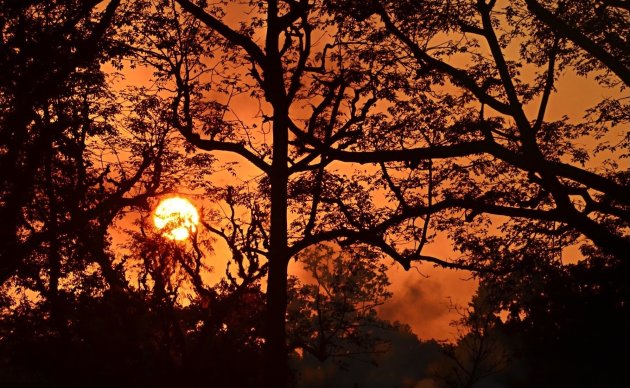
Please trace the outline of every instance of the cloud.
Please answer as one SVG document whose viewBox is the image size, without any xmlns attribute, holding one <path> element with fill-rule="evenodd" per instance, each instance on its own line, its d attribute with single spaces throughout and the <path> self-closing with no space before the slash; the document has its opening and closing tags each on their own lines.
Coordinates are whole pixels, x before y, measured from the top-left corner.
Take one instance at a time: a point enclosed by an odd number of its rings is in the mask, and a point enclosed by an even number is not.
<svg viewBox="0 0 630 388">
<path fill-rule="evenodd" d="M 392 298 L 378 309 L 379 315 L 382 319 L 401 322 L 410 325 L 414 333 L 423 339 L 454 340 L 457 334 L 457 330 L 449 324 L 453 321 L 460 317 L 452 307 L 455 305 L 466 306 L 477 287 L 477 282 L 470 279 L 470 274 L 466 272 L 449 270 L 438 268 L 428 265 L 419 266 L 416 270 L 405 271 L 398 265 L 394 265 L 388 272 L 389 277 L 392 284 L 390 288 L 393 294 Z"/>
</svg>

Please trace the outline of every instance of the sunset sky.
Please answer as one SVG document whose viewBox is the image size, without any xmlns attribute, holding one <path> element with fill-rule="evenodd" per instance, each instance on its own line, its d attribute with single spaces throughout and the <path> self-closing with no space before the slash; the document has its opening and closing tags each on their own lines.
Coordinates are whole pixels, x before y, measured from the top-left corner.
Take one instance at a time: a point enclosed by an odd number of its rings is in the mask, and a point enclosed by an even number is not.
<svg viewBox="0 0 630 388">
<path fill-rule="evenodd" d="M 452 325 L 453 321 L 460 320 L 462 312 L 467 306 L 477 287 L 477 282 L 469 271 L 444 269 L 428 263 L 417 263 L 407 272 L 398 264 L 386 257 L 389 267 L 390 289 L 393 293 L 393 297 L 378 309 L 380 316 L 385 319 L 410 325 L 415 334 L 423 340 L 431 339 L 453 341 L 461 334 L 461 328 Z M 622 90 L 605 88 L 595 80 L 593 75 L 582 76 L 575 74 L 572 69 L 558 69 L 562 74 L 556 82 L 555 90 L 550 100 L 546 116 L 549 121 L 558 120 L 567 115 L 577 123 L 582 119 L 586 111 L 603 98 L 623 96 Z M 238 162 L 236 177 L 225 171 L 219 171 L 211 175 L 210 179 L 217 187 L 256 180 L 260 175 L 260 171 L 245 160 L 228 152 L 217 151 L 213 153 L 220 163 Z M 233 97 L 230 103 L 231 115 L 246 122 L 257 123 L 260 106 L 247 95 Z M 150 87 L 154 81 L 152 69 L 142 66 L 126 67 L 122 73 L 124 77 L 115 83 L 121 88 L 135 86 Z M 217 241 L 208 263 L 214 268 L 210 282 L 218 281 L 223 275 L 230 252 L 223 242 Z M 452 244 L 445 236 L 440 236 L 427 250 L 428 254 L 441 258 L 452 259 L 459 255 L 453 251 Z M 246 5 L 236 6 L 232 4 L 226 11 L 226 23 L 236 26 L 241 18 L 247 18 Z M 187 196 L 199 208 L 216 208 L 215 204 L 209 202 L 186 187 L 180 187 L 177 194 Z M 566 253 L 565 262 L 575 262 L 581 257 L 577 247 L 568 247 Z M 292 261 L 289 268 L 290 273 L 305 279 L 301 264 Z M 526 114 L 534 116 L 540 102 L 536 99 L 525 107 Z M 349 164 L 337 164 L 339 171 L 351 173 L 356 166 Z M 609 134 L 612 142 L 619 136 L 623 136 L 623 131 Z M 630 160 L 619 160 L 621 168 L 629 168 Z M 125 236 L 114 231 L 115 235 L 123 241 Z M 262 39 L 264 32 L 259 30 L 257 40 Z M 526 75 L 533 69 L 524 68 L 522 72 Z M 586 138 L 583 141 L 588 148 L 590 139 Z M 123 221 L 123 228 L 129 224 Z"/>
<path fill-rule="evenodd" d="M 397 387 L 413 388 L 569 386 L 578 388 L 630 386 L 629 356 L 618 352 L 630 339 L 630 237 L 630 2 L 626 0 L 259 0 L 114 0 L 0 1 L 0 355 L 0 386 L 15 384 L 51 386 L 191 386 L 296 388 Z"/>
</svg>

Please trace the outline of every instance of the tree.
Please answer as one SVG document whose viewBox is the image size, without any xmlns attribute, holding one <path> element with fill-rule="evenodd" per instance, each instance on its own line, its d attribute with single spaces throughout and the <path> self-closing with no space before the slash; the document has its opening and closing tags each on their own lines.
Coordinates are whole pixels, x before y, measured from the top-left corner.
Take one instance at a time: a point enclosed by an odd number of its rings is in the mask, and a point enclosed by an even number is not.
<svg viewBox="0 0 630 388">
<path fill-rule="evenodd" d="M 121 1 L 112 1 L 100 12 L 96 9 L 98 2 L 89 3 L 68 1 L 53 5 L 36 2 L 31 3 L 7 2 L 2 3 L 2 76 L 0 88 L 2 95 L 2 110 L 0 121 L 2 147 L 0 165 L 3 172 L 1 178 L 2 202 L 0 212 L 3 222 L 0 234 L 4 236 L 0 250 L 2 265 L 0 280 L 4 281 L 15 273 L 22 261 L 24 245 L 28 245 L 21 236 L 29 236 L 29 223 L 22 214 L 33 199 L 34 180 L 44 168 L 45 159 L 54 149 L 53 145 L 60 137 L 70 118 L 54 110 L 53 102 L 58 98 L 67 98 L 82 81 L 85 88 L 93 87 L 90 83 L 99 81 L 93 71 L 94 65 L 100 58 L 104 58 L 114 14 Z"/>
<path fill-rule="evenodd" d="M 496 181 L 498 177 L 511 179 L 509 185 L 492 185 L 486 191 L 475 182 L 436 203 L 435 209 L 456 208 L 468 211 L 467 219 L 472 222 L 477 215 L 488 214 L 544 222 L 554 222 L 587 237 L 602 249 L 622 257 L 629 244 L 622 231 L 628 220 L 627 206 L 628 188 L 625 172 L 613 170 L 627 148 L 627 137 L 618 125 L 628 119 L 615 114 L 575 123 L 567 117 L 553 122 L 545 122 L 545 114 L 557 79 L 563 73 L 562 68 L 576 68 L 576 72 L 586 74 L 599 70 L 612 70 L 605 64 L 591 60 L 590 52 L 574 54 L 574 41 L 559 33 L 533 15 L 519 1 L 500 10 L 495 2 L 463 2 L 449 6 L 440 2 L 428 2 L 419 7 L 414 3 L 372 2 L 367 15 L 356 16 L 365 23 L 357 26 L 358 34 L 373 30 L 371 37 L 394 49 L 381 51 L 386 58 L 417 73 L 416 93 L 439 107 L 451 103 L 451 122 L 442 124 L 443 144 L 399 150 L 371 150 L 358 153 L 344 152 L 333 154 L 358 163 L 433 160 L 466 156 L 472 159 L 477 170 L 460 168 L 458 173 L 480 182 Z M 626 9 L 602 5 L 597 11 L 600 18 L 619 26 L 621 33 L 627 26 L 621 18 Z M 590 23 L 591 14 L 580 14 L 582 3 L 576 3 L 564 15 L 582 18 L 585 25 Z M 613 153 L 608 162 L 614 167 L 609 170 L 588 153 L 598 154 L 605 149 Z M 609 72 L 598 75 L 601 83 L 611 87 L 623 85 Z M 538 70 L 528 83 L 518 70 L 526 65 L 533 66 Z M 584 149 L 577 144 L 580 137 L 590 137 L 600 142 L 591 149 Z M 448 62 L 458 53 L 468 59 L 465 66 L 456 67 Z M 605 100 L 589 114 L 600 108 L 623 104 L 623 98 Z M 436 48 L 430 44 L 439 33 L 449 33 L 447 40 Z M 536 103 L 540 105 L 531 119 L 526 113 L 525 107 Z M 351 1 L 338 6 L 351 15 L 354 9 Z M 456 91 L 440 91 L 442 83 L 451 83 Z M 514 49 L 521 50 L 509 61 L 507 52 Z M 558 12 L 568 5 L 560 2 Z M 463 109 L 463 114 L 455 113 L 457 108 Z M 610 136 L 611 146 L 603 136 Z M 464 46 L 459 39 L 469 42 Z"/>
<path fill-rule="evenodd" d="M 528 373 L 520 380 L 525 380 L 528 385 L 546 383 L 561 385 L 586 386 L 600 385 L 623 386 L 628 384 L 629 379 L 622 366 L 628 363 L 628 356 L 615 353 L 618 347 L 630 343 L 630 338 L 624 329 L 630 322 L 630 311 L 628 307 L 630 292 L 627 285 L 628 265 L 624 260 L 607 257 L 590 247 L 583 252 L 586 259 L 574 264 L 563 265 L 557 262 L 544 262 L 533 260 L 519 266 L 504 276 L 485 276 L 480 285 L 480 289 L 489 296 L 487 307 L 490 313 L 496 316 L 502 311 L 506 321 L 501 326 L 501 332 L 505 335 L 502 346 L 507 347 L 514 358 L 507 368 L 514 370 L 513 363 L 525 369 Z"/>
<path fill-rule="evenodd" d="M 513 350 L 511 344 L 507 338 L 493 300 L 488 300 L 487 289 L 482 286 L 474 296 L 466 311 L 461 312 L 462 318 L 454 323 L 461 331 L 455 343 L 446 343 L 442 345 L 443 359 L 435 363 L 431 368 L 434 379 L 441 385 L 451 387 L 471 387 L 486 383 L 509 368 L 514 366 L 511 359 Z"/>
<path fill-rule="evenodd" d="M 628 138 L 618 131 L 628 118 L 622 114 L 623 99 L 611 97 L 592 109 L 588 118 L 576 124 L 565 117 L 548 123 L 546 111 L 562 67 L 586 74 L 611 69 L 598 75 L 603 87 L 618 88 L 617 71 L 587 48 L 575 55 L 575 45 L 583 47 L 578 35 L 555 31 L 545 19 L 530 11 L 534 2 L 510 4 L 501 11 L 495 1 L 357 2 L 253 1 L 233 8 L 181 0 L 157 3 L 159 19 L 147 33 L 155 43 L 137 49 L 172 92 L 173 124 L 190 144 L 200 150 L 232 152 L 251 164 L 262 175 L 250 182 L 260 197 L 263 243 L 258 253 L 268 260 L 267 319 L 268 384 L 283 386 L 287 374 L 285 318 L 288 261 L 304 248 L 325 241 L 371 245 L 408 268 L 415 259 L 448 267 L 499 272 L 509 269 L 509 262 L 537 256 L 550 257 L 584 236 L 597 247 L 621 258 L 630 246 L 627 238 L 629 193 L 627 174 L 613 167 L 626 150 Z M 433 257 L 422 253 L 435 237 L 430 230 L 446 232 L 464 256 L 456 261 Z M 561 14 L 583 19 L 581 34 L 598 43 L 589 18 L 578 6 L 560 5 L 570 10 Z M 623 29 L 625 8 L 609 5 L 598 8 L 600 16 Z M 250 97 L 255 108 L 245 120 L 235 106 Z M 605 49 L 618 63 L 624 63 L 616 37 Z M 588 149 L 579 146 L 579 138 L 599 139 L 599 145 Z M 527 64 L 535 73 L 528 82 L 518 71 Z M 607 163 L 589 156 L 589 152 L 611 155 Z M 169 26 L 166 39 L 160 40 L 154 29 Z M 349 164 L 344 174 L 338 167 L 342 162 Z M 500 228 L 491 228 L 490 223 L 500 221 Z"/>
<path fill-rule="evenodd" d="M 365 249 L 348 252 L 335 252 L 333 247 L 320 245 L 301 253 L 299 259 L 307 272 L 313 279 L 300 281 L 296 276 L 290 279 L 291 286 L 287 316 L 289 335 L 289 349 L 298 349 L 309 353 L 322 362 L 330 358 L 338 359 L 368 357 L 378 351 L 379 345 L 383 345 L 383 341 L 373 333 L 387 326 L 377 318 L 376 307 L 384 303 L 392 294 L 386 290 L 389 283 L 386 273 L 386 266 L 376 262 L 376 254 Z"/>
<path fill-rule="evenodd" d="M 164 135 L 164 126 L 146 126 L 147 100 L 142 101 L 142 90 L 135 90 L 137 96 L 130 98 L 123 92 L 114 92 L 100 65 L 104 61 L 116 62 L 122 55 L 113 33 L 126 19 L 115 16 L 121 4 L 117 0 L 106 4 L 66 1 L 53 4 L 43 2 L 21 3 L 11 2 L 3 3 L 3 77 L 1 81 L 2 104 L 0 128 L 3 134 L 1 159 L 2 171 L 2 231 L 0 280 L 3 284 L 13 276 L 29 280 L 29 287 L 48 296 L 55 305 L 60 279 L 72 271 L 80 271 L 97 262 L 110 285 L 121 286 L 121 277 L 112 270 L 107 248 L 107 229 L 121 210 L 132 205 L 139 205 L 158 190 L 163 168 L 164 145 L 169 141 Z M 129 108 L 133 117 L 124 117 L 121 107 Z M 126 158 L 115 160 L 119 153 L 136 154 Z M 125 134 L 118 125 L 128 125 L 132 128 Z"/>
<path fill-rule="evenodd" d="M 256 1 L 230 6 L 185 0 L 126 2 L 3 2 L 1 95 L 0 140 L 2 237 L 0 278 L 7 296 L 11 287 L 24 286 L 41 294 L 60 318 L 59 302 L 83 291 L 94 296 L 106 289 L 123 298 L 136 298 L 108 246 L 107 233 L 116 217 L 132 207 L 146 212 L 151 197 L 166 191 L 194 165 L 193 180 L 204 181 L 213 170 L 213 159 L 203 152 L 231 152 L 258 172 L 249 174 L 228 162 L 227 170 L 242 181 L 218 190 L 206 181 L 194 186 L 229 209 L 224 215 L 205 220 L 204 228 L 229 245 L 235 272 L 227 272 L 226 295 L 261 297 L 257 281 L 267 273 L 265 340 L 252 345 L 253 353 L 264 342 L 266 383 L 285 387 L 288 378 L 286 320 L 289 261 L 311 246 L 331 241 L 348 250 L 367 249 L 391 256 L 408 270 L 413 260 L 475 271 L 509 291 L 511 273 L 524 268 L 541 269 L 548 275 L 565 248 L 585 241 L 587 254 L 619 270 L 628 248 L 628 174 L 618 166 L 628 149 L 626 101 L 628 8 L 625 1 L 567 2 L 525 0 L 504 5 L 493 1 Z M 149 237 L 140 256 L 152 281 L 143 286 L 149 297 L 136 302 L 166 314 L 160 322 L 173 329 L 181 309 L 168 298 L 174 289 L 171 276 L 180 276 L 208 298 L 216 293 L 199 279 L 200 252 L 181 252 Z M 548 120 L 548 110 L 560 78 L 566 71 L 594 78 L 609 95 L 580 116 Z M 129 93 L 115 91 L 99 65 L 108 60 L 118 66 L 133 56 L 134 63 L 154 68 L 157 93 L 136 89 Z M 454 260 L 425 254 L 439 232 L 447 235 L 462 256 Z M 130 156 L 118 162 L 100 156 L 123 150 Z M 94 263 L 100 268 L 101 284 L 94 283 L 91 270 Z M 207 327 L 226 322 L 213 314 Z M 194 150 L 199 154 L 187 159 L 181 153 Z M 615 26 L 610 33 L 602 32 L 601 25 Z M 594 140 L 588 147 L 579 146 L 582 139 Z M 61 318 L 57 326 L 60 333 L 67 325 Z"/>
<path fill-rule="evenodd" d="M 564 374 L 557 372 L 564 367 L 542 357 L 546 353 L 574 365 L 598 365 L 585 375 L 571 376 L 573 384 L 623 384 L 624 377 L 614 370 L 620 361 L 617 357 L 604 357 L 619 339 L 598 337 L 592 342 L 585 337 L 586 328 L 605 324 L 619 337 L 624 330 L 614 330 L 618 322 L 627 322 L 627 297 L 613 272 L 627 275 L 628 223 L 628 173 L 623 160 L 628 156 L 627 55 L 628 7 L 624 2 L 494 2 L 372 2 L 370 8 L 353 2 L 336 3 L 339 12 L 352 18 L 356 39 L 371 32 L 370 38 L 381 42 L 384 49 L 375 54 L 405 70 L 418 81 L 412 88 L 418 95 L 415 108 L 402 110 L 410 115 L 427 111 L 416 106 L 430 104 L 435 112 L 448 107 L 451 120 L 440 123 L 442 135 L 438 144 L 414 144 L 405 150 L 382 147 L 356 153 L 334 153 L 348 161 L 383 162 L 392 166 L 429 160 L 439 174 L 452 176 L 435 200 L 436 227 L 449 233 L 464 262 L 484 265 L 482 288 L 489 284 L 502 301 L 493 314 L 506 310 L 511 312 L 512 336 L 528 327 L 545 339 L 535 346 L 534 336 L 523 338 L 519 350 L 530 354 L 532 380 L 546 383 Z M 549 107 L 562 80 L 578 75 L 593 79 L 594 87 L 606 95 L 585 111 L 547 122 Z M 579 348 L 600 356 L 599 360 L 573 357 Z M 581 254 L 566 252 L 565 247 L 584 243 Z M 602 308 L 610 303 L 618 307 L 583 314 L 585 310 Z M 398 190 L 404 193 L 411 185 L 399 179 Z M 581 261 L 576 265 L 566 265 L 566 257 Z M 389 128 L 402 120 L 395 118 Z M 590 319 L 597 315 L 596 325 Z"/>
<path fill-rule="evenodd" d="M 213 271 L 207 264 L 209 255 L 212 251 L 212 233 L 203 229 L 193 231 L 190 241 L 173 241 L 159 234 L 141 220 L 140 233 L 136 233 L 131 244 L 131 252 L 126 258 L 128 270 L 138 282 L 133 292 L 140 295 L 144 305 L 147 309 L 155 338 L 153 356 L 161 360 L 153 372 L 174 383 L 183 381 L 195 385 L 201 385 L 210 380 L 219 385 L 248 386 L 260 384 L 262 359 L 261 354 L 262 338 L 263 297 L 259 280 L 264 273 L 253 263 L 247 263 L 233 257 L 231 263 L 240 268 L 234 275 L 228 265 L 225 277 L 213 285 L 207 274 Z M 241 373 L 244 367 L 249 373 Z"/>
<path fill-rule="evenodd" d="M 34 382 L 81 380 L 81 365 L 101 376 L 106 362 L 123 375 L 130 375 L 126 361 L 138 360 L 140 352 L 132 338 L 124 335 L 135 332 L 117 325 L 146 313 L 130 290 L 126 277 L 111 249 L 110 227 L 131 208 L 147 208 L 149 198 L 169 191 L 182 176 L 184 160 L 181 149 L 173 138 L 167 120 L 161 119 L 161 101 L 142 88 L 124 89 L 115 84 L 116 75 L 105 72 L 104 63 L 119 66 L 126 56 L 119 31 L 128 24 L 129 5 L 116 1 L 10 2 L 0 4 L 2 24 L 0 96 L 0 214 L 3 218 L 0 243 L 0 282 L 3 354 L 10 355 L 2 360 L 3 381 L 12 382 L 31 379 L 22 370 L 36 369 Z M 91 365 L 89 345 L 103 350 L 102 366 Z M 121 334 L 104 345 L 97 328 Z M 129 345 L 129 357 L 120 356 L 114 345 Z M 198 157 L 193 164 L 207 166 L 212 160 Z M 63 368 L 63 360 L 77 366 L 76 370 Z M 94 320 L 94 315 L 104 319 L 102 326 Z M 73 372 L 66 376 L 61 371 Z"/>
<path fill-rule="evenodd" d="M 7 63 L 6 68 L 17 74 L 21 65 L 42 61 L 37 69 L 49 71 L 53 79 L 59 72 L 54 68 L 47 69 L 44 63 L 70 66 L 71 74 L 57 80 L 49 96 L 35 96 L 32 122 L 26 122 L 23 135 L 36 143 L 38 137 L 49 136 L 43 161 L 34 146 L 20 151 L 19 141 L 6 144 L 7 154 L 17 152 L 32 165 L 33 177 L 21 176 L 26 171 L 5 171 L 6 191 L 2 198 L 23 201 L 16 209 L 6 204 L 5 210 L 18 213 L 18 228 L 26 232 L 10 234 L 16 241 L 8 241 L 7 255 L 19 253 L 14 263 L 7 267 L 2 284 L 3 307 L 2 346 L 8 355 L 22 349 L 17 356 L 3 360 L 4 382 L 58 383 L 80 381 L 89 373 L 106 381 L 159 381 L 171 373 L 197 382 L 203 362 L 216 365 L 216 381 L 234 382 L 231 371 L 246 357 L 254 370 L 260 369 L 258 313 L 261 293 L 257 282 L 268 266 L 258 262 L 259 253 L 269 242 L 264 225 L 267 221 L 261 215 L 269 208 L 253 195 L 245 195 L 241 189 L 229 187 L 216 193 L 215 199 L 224 201 L 233 214 L 227 227 L 219 229 L 208 223 L 204 227 L 226 242 L 232 251 L 236 274 L 227 271 L 227 280 L 214 288 L 203 280 L 205 255 L 196 239 L 190 252 L 149 232 L 145 224 L 130 247 L 133 253 L 125 257 L 111 250 L 108 233 L 116 219 L 130 209 L 146 214 L 154 198 L 187 181 L 189 190 L 201 186 L 212 192 L 202 169 L 210 170 L 213 159 L 200 154 L 184 159 L 181 144 L 174 138 L 161 99 L 142 88 L 119 90 L 100 65 L 108 60 L 118 67 L 127 59 L 128 49 L 138 46 L 128 21 L 129 4 L 112 3 L 105 9 L 107 37 L 96 37 L 89 42 L 91 55 L 74 47 L 74 40 L 65 41 L 63 24 L 85 19 L 86 25 L 101 16 L 98 9 L 69 1 L 52 5 L 36 3 L 19 8 L 32 24 L 19 24 L 20 16 L 6 20 L 34 30 L 22 33 L 30 40 L 14 52 L 27 51 L 35 57 Z M 41 56 L 38 32 L 58 41 L 62 48 L 57 59 Z M 191 288 L 196 294 L 186 309 L 177 300 L 183 288 Z M 235 215 L 239 206 L 248 208 L 250 226 L 245 229 Z M 7 116 L 13 115 L 9 85 L 5 94 Z M 29 194 L 21 198 L 11 190 L 19 186 Z M 99 338 L 99 332 L 116 333 L 106 342 Z M 85 30 L 72 31 L 80 42 Z M 30 369 L 37 372 L 31 381 L 27 376 Z M 65 349 L 49 362 L 58 347 Z M 134 367 L 144 372 L 132 378 Z M 88 356 L 91 349 L 97 349 L 98 356 Z M 13 131 L 8 120 L 2 129 Z M 24 71 L 25 80 L 36 71 Z M 36 361 L 29 365 L 29 351 Z M 77 51 L 76 57 L 62 56 Z M 122 356 L 120 348 L 130 351 Z"/>
<path fill-rule="evenodd" d="M 161 2 L 156 4 L 158 20 L 148 28 L 170 26 L 172 32 L 163 42 L 156 38 L 155 30 L 148 32 L 158 44 L 138 49 L 140 56 L 156 68 L 165 81 L 172 81 L 177 89 L 173 96 L 173 123 L 191 144 L 201 150 L 233 152 L 251 163 L 263 176 L 255 181 L 259 197 L 255 206 L 260 212 L 262 245 L 253 252 L 268 259 L 266 340 L 268 385 L 284 386 L 288 377 L 285 320 L 287 301 L 287 266 L 291 258 L 308 246 L 335 238 L 319 223 L 332 225 L 344 222 L 343 218 L 323 219 L 321 214 L 332 214 L 329 209 L 344 205 L 336 202 L 334 190 L 343 193 L 346 180 L 324 171 L 332 160 L 321 158 L 321 152 L 307 149 L 293 136 L 296 131 L 323 139 L 339 141 L 349 140 L 356 136 L 351 127 L 363 121 L 366 112 L 372 104 L 370 79 L 363 70 L 345 68 L 345 57 L 335 57 L 332 71 L 328 67 L 330 45 L 313 41 L 314 28 L 324 27 L 328 21 L 314 27 L 309 19 L 319 11 L 306 2 L 281 3 L 273 1 L 249 4 L 248 17 L 240 31 L 229 27 L 221 20 L 224 10 L 219 6 L 206 8 L 187 1 L 176 2 L 184 11 Z M 248 92 L 262 111 L 254 118 L 260 123 L 251 123 L 233 115 L 233 99 Z M 319 97 L 319 102 L 307 108 L 311 113 L 308 119 L 301 121 L 304 127 L 298 131 L 290 112 L 303 104 L 312 104 Z M 264 48 L 259 47 L 253 37 L 262 25 L 266 27 Z M 353 202 L 352 194 L 364 191 L 358 182 L 342 195 Z M 289 213 L 295 213 L 296 221 L 289 223 Z M 339 107 L 346 100 L 350 105 L 349 109 Z M 310 208 L 304 204 L 310 200 Z M 243 69 L 250 69 L 247 75 Z"/>
<path fill-rule="evenodd" d="M 401 387 L 434 386 L 429 378 L 431 364 L 440 359 L 442 349 L 436 341 L 422 341 L 414 334 L 409 326 L 403 324 L 380 321 L 379 327 L 371 329 L 382 342 L 378 343 L 370 356 L 370 363 L 365 357 L 347 357 L 342 364 L 332 359 L 322 362 L 305 352 L 300 359 L 292 361 L 300 378 L 297 382 L 296 387 L 350 387 L 355 386 L 366 387 L 375 387 L 392 386 Z"/>
</svg>

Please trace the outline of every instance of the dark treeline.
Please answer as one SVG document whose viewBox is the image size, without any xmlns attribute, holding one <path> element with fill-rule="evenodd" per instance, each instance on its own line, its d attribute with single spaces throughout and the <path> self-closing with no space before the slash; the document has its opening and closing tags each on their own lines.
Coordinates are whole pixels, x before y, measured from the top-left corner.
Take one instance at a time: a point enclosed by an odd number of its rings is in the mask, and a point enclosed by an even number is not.
<svg viewBox="0 0 630 388">
<path fill-rule="evenodd" d="M 629 155 L 630 11 L 629 1 L 545 0 L 314 1 L 62 0 L 0 0 L 0 384 L 71 385 L 246 386 L 511 386 L 629 387 L 630 305 L 630 192 Z M 470 305 L 460 309 L 459 336 L 454 344 L 419 340 L 405 324 L 380 320 L 376 309 L 390 298 L 385 264 L 392 259 L 407 270 L 419 262 L 471 273 L 481 284 Z M 170 241 L 152 226 L 152 210 L 161 198 L 184 192 L 203 206 L 200 223 L 186 241 Z M 451 257 L 433 257 L 435 244 L 451 244 Z M 580 107 L 571 102 L 571 84 L 583 85 Z M 288 265 L 296 260 L 306 278 L 288 276 Z M 217 260 L 228 261 L 225 273 L 216 272 Z"/>
</svg>

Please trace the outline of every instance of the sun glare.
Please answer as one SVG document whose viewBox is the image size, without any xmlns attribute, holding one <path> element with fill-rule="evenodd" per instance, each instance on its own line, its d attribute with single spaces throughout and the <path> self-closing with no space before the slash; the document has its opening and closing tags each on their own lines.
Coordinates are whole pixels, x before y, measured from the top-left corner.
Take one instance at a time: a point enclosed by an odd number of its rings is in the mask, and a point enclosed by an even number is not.
<svg viewBox="0 0 630 388">
<path fill-rule="evenodd" d="M 197 210 L 193 204 L 187 199 L 179 197 L 171 197 L 161 201 L 154 211 L 153 220 L 157 229 L 161 231 L 163 236 L 169 239 L 176 240 L 184 240 L 188 238 L 191 232 L 194 232 L 199 221 L 199 215 Z"/>
</svg>

